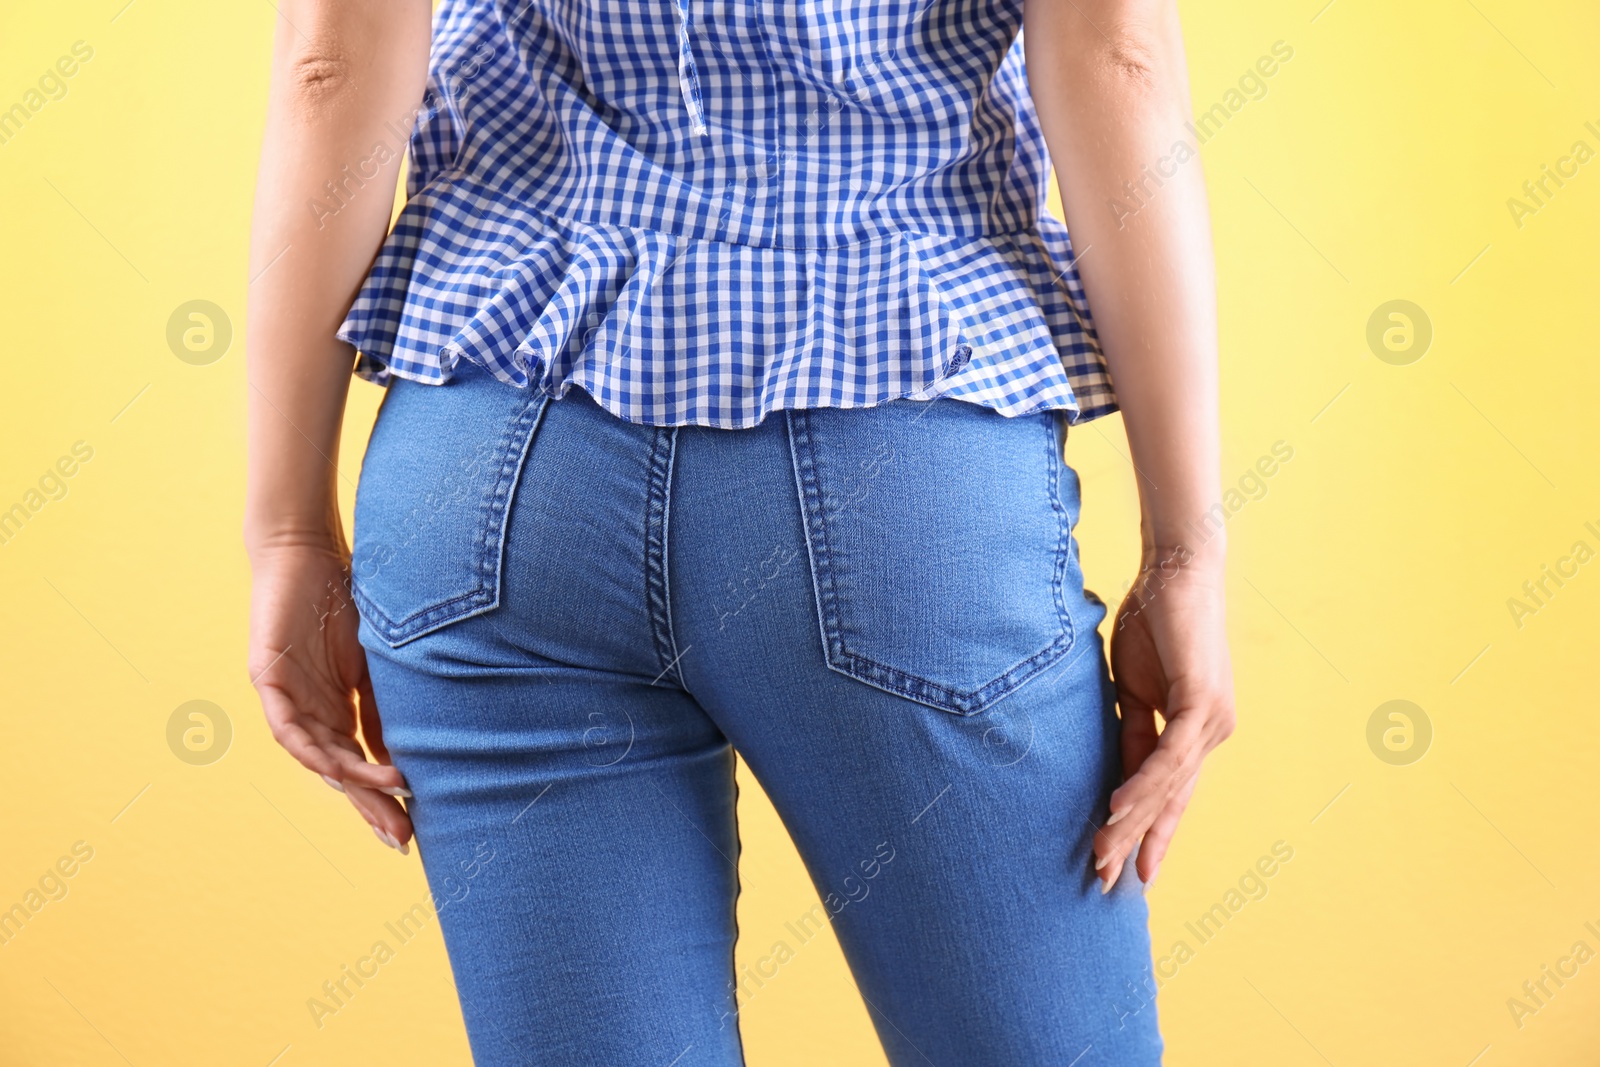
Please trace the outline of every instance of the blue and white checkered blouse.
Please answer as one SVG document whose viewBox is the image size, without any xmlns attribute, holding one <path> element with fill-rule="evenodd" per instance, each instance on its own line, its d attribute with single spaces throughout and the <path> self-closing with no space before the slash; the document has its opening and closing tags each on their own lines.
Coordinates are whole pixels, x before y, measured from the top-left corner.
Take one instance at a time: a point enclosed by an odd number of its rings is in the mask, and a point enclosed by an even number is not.
<svg viewBox="0 0 1600 1067">
<path fill-rule="evenodd" d="M 437 13 L 427 95 L 410 140 L 408 200 L 337 335 L 360 350 L 355 373 L 380 385 L 394 376 L 439 384 L 463 357 L 512 385 L 563 395 L 576 383 L 619 418 L 653 425 L 753 426 L 774 408 L 867 406 L 895 397 L 953 396 L 1013 415 L 1060 409 L 1079 422 L 1116 406 L 1065 227 L 1044 211 L 1049 161 L 1027 86 L 1020 40 L 1022 0 L 445 0 Z"/>
</svg>

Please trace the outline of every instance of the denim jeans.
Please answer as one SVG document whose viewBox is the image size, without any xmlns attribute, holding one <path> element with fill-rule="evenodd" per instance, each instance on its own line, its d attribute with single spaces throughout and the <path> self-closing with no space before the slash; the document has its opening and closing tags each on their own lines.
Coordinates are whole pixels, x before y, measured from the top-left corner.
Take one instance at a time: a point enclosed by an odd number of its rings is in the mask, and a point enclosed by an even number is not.
<svg viewBox="0 0 1600 1067">
<path fill-rule="evenodd" d="M 559 400 L 506 386 L 464 362 L 445 386 L 394 381 L 383 401 L 360 478 L 352 582 L 388 748 L 415 795 L 409 806 L 478 1065 L 739 1065 L 739 1005 L 783 979 L 783 964 L 828 925 L 834 930 L 892 1064 L 1143 1067 L 1161 1062 L 1145 901 L 1132 870 L 1102 896 L 1089 849 L 1119 775 L 1118 724 L 1098 626 L 1107 609 L 1083 587 L 1074 538 L 1080 495 L 1054 414 L 1010 418 L 962 400 L 895 400 L 870 408 L 778 411 L 750 430 L 648 427 L 611 417 L 578 388 Z M 789 924 L 746 973 L 735 974 L 737 870 L 735 751 L 768 793 L 801 855 L 822 903 Z"/>
</svg>

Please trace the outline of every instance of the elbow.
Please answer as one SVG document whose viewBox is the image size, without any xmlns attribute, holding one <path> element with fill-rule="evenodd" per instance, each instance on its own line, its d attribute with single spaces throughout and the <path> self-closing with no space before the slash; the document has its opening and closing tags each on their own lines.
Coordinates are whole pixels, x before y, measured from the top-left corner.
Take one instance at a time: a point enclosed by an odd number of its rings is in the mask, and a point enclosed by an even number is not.
<svg viewBox="0 0 1600 1067">
<path fill-rule="evenodd" d="M 385 100 L 404 86 L 408 96 L 414 83 L 420 97 L 421 75 L 426 69 L 432 6 L 429 0 L 272 0 L 279 13 L 274 40 L 273 91 L 279 99 L 304 116 L 317 116 L 329 110 L 346 108 L 369 94 Z"/>
<path fill-rule="evenodd" d="M 1062 3 L 1057 0 L 1027 0 L 1034 20 L 1030 30 L 1037 30 L 1051 52 L 1061 61 L 1063 75 L 1076 79 L 1082 87 L 1119 96 L 1138 97 L 1166 90 L 1186 77 L 1182 55 L 1182 40 L 1175 0 L 1095 0 L 1083 3 Z"/>
<path fill-rule="evenodd" d="M 298 108 L 305 112 L 322 111 L 346 98 L 354 89 L 352 64 L 347 53 L 335 46 L 306 43 L 294 51 L 287 59 L 285 82 L 289 93 Z"/>
<path fill-rule="evenodd" d="M 1124 87 L 1127 91 L 1141 94 L 1156 89 L 1163 81 L 1163 64 L 1155 33 L 1146 30 L 1121 27 L 1107 34 L 1095 57 L 1101 75 L 1112 84 Z"/>
</svg>

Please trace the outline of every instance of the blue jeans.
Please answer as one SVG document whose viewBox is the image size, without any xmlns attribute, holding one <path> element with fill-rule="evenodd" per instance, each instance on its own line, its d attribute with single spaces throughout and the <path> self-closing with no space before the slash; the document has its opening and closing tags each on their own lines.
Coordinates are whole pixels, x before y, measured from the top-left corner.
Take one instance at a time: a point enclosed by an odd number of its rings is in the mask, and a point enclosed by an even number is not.
<svg viewBox="0 0 1600 1067">
<path fill-rule="evenodd" d="M 1120 776 L 1114 699 L 1098 631 L 1106 607 L 1084 589 L 1072 533 L 1080 502 L 1055 415 L 1009 418 L 961 400 L 892 401 L 867 409 L 776 412 L 755 429 L 655 428 L 615 419 L 578 388 L 559 400 L 507 386 L 464 362 L 448 385 L 391 384 L 371 438 L 357 496 L 353 584 L 387 745 L 415 795 L 410 810 L 478 1065 L 740 1065 L 739 1010 L 811 936 L 832 925 L 893 1065 L 1143 1067 L 1161 1062 L 1145 900 L 1132 870 L 1104 897 L 1093 875 L 1090 843 Z M 734 973 L 738 866 L 734 751 L 743 757 L 786 824 L 822 900 L 742 974 Z"/>
</svg>

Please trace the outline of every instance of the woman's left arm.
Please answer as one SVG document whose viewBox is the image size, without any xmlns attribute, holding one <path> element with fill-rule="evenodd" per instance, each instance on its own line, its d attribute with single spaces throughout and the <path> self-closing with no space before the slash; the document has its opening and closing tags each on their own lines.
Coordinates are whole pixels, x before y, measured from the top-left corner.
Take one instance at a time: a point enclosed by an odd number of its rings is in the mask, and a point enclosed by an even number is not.
<svg viewBox="0 0 1600 1067">
<path fill-rule="evenodd" d="M 1188 130 L 1190 109 L 1186 65 L 1175 0 L 1024 0 L 1024 44 L 1031 92 L 1057 175 L 1083 281 L 1126 427 L 1141 504 L 1142 560 L 1139 578 L 1116 616 L 1111 657 L 1121 710 L 1124 782 L 1110 797 L 1110 817 L 1096 839 L 1097 867 L 1108 891 L 1135 847 L 1141 879 L 1152 880 L 1193 790 L 1203 757 L 1233 730 L 1233 692 L 1223 604 L 1224 533 L 1197 538 L 1220 495 L 1215 292 L 1208 208 L 1198 148 Z"/>
<path fill-rule="evenodd" d="M 426 0 L 274 0 L 278 13 L 253 220 L 246 346 L 248 463 L 243 536 L 253 575 L 248 670 L 275 739 L 308 768 L 342 791 L 385 842 L 403 850 L 412 831 L 408 813 L 397 799 L 408 795 L 402 775 L 388 760 L 349 592 L 350 553 L 340 515 L 334 465 L 355 352 L 335 335 L 387 233 L 403 146 L 396 144 L 385 162 L 375 149 L 391 143 L 393 127 L 409 129 L 424 92 L 430 39 L 430 8 Z M 328 212 L 329 191 L 337 188 L 338 213 Z"/>
</svg>

